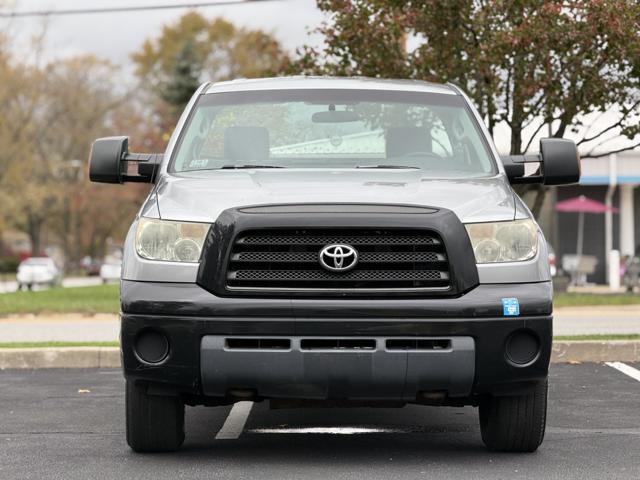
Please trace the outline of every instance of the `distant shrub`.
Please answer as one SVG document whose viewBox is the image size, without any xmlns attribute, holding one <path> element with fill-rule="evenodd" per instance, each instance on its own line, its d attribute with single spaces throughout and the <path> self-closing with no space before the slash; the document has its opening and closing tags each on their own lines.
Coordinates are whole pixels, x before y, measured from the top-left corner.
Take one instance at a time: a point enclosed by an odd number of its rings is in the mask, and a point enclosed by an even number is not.
<svg viewBox="0 0 640 480">
<path fill-rule="evenodd" d="M 15 256 L 11 256 L 9 257 L 0 257 L 0 273 L 4 274 L 11 273 L 15 273 L 21 261 L 19 257 Z"/>
</svg>

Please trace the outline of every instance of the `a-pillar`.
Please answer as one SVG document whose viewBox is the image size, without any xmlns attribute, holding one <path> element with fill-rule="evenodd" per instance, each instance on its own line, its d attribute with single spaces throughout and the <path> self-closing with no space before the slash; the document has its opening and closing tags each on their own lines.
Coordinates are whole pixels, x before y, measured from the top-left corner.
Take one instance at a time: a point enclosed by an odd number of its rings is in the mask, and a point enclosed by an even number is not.
<svg viewBox="0 0 640 480">
<path fill-rule="evenodd" d="M 619 191 L 620 201 L 619 217 L 620 233 L 620 251 L 621 255 L 633 255 L 635 251 L 634 218 L 634 191 L 635 185 L 626 184 L 622 184 Z"/>
</svg>

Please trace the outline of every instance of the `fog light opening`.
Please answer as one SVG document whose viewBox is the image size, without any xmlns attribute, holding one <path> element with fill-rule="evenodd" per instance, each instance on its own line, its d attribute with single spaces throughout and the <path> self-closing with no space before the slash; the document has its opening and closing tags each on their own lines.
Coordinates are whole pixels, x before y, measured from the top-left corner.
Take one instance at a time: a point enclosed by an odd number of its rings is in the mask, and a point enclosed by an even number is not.
<svg viewBox="0 0 640 480">
<path fill-rule="evenodd" d="M 135 351 L 138 357 L 143 361 L 147 363 L 159 363 L 166 359 L 169 353 L 169 342 L 167 338 L 163 333 L 153 330 L 147 330 L 140 333 L 137 338 L 135 344 Z"/>
<path fill-rule="evenodd" d="M 511 334 L 507 341 L 505 349 L 506 356 L 509 361 L 518 366 L 525 366 L 535 361 L 540 353 L 540 342 L 537 336 L 532 332 L 528 330 L 520 330 Z"/>
</svg>

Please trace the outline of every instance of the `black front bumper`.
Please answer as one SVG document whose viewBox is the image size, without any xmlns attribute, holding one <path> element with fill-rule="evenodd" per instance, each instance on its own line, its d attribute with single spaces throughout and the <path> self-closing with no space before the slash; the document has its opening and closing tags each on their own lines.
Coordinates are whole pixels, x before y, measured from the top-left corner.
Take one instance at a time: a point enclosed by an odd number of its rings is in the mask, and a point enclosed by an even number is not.
<svg viewBox="0 0 640 480">
<path fill-rule="evenodd" d="M 322 299 L 221 298 L 194 284 L 158 283 L 123 281 L 121 294 L 122 312 L 121 340 L 124 372 L 127 379 L 146 383 L 156 389 L 194 396 L 211 393 L 211 388 L 203 389 L 202 350 L 205 337 L 238 336 L 303 338 L 332 337 L 410 338 L 415 337 L 472 337 L 474 344 L 475 363 L 468 399 L 484 394 L 512 394 L 527 390 L 547 377 L 552 338 L 552 288 L 550 282 L 523 284 L 481 284 L 458 298 Z M 167 358 L 159 364 L 144 363 L 135 352 L 136 340 L 141 332 L 150 330 L 162 332 L 169 340 L 170 352 Z M 526 330 L 539 339 L 540 351 L 534 360 L 524 365 L 516 365 L 507 358 L 505 347 L 511 333 Z M 519 298 L 520 316 L 503 316 L 502 298 Z"/>
</svg>

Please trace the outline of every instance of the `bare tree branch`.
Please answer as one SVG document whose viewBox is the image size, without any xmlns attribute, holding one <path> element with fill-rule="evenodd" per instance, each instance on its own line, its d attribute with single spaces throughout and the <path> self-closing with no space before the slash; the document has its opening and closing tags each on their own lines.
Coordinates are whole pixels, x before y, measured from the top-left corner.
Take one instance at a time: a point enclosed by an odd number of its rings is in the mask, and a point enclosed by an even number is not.
<svg viewBox="0 0 640 480">
<path fill-rule="evenodd" d="M 620 119 L 616 122 L 610 125 L 602 130 L 596 134 L 592 135 L 588 137 L 587 136 L 588 129 L 584 137 L 579 141 L 575 144 L 579 145 L 590 142 L 600 137 L 606 133 L 618 127 L 622 126 L 627 117 L 623 114 Z M 640 101 L 633 104 L 628 110 L 629 112 L 635 109 L 640 105 Z"/>
<path fill-rule="evenodd" d="M 540 131 L 541 131 L 544 126 L 549 125 L 545 122 L 542 122 L 536 129 L 529 139 L 522 151 L 525 153 L 528 151 L 532 143 Z"/>
<path fill-rule="evenodd" d="M 581 158 L 600 158 L 608 156 L 615 153 L 619 153 L 632 150 L 636 148 L 640 147 L 640 141 L 638 143 L 617 149 L 595 154 L 593 149 L 585 155 L 581 155 Z"/>
</svg>

